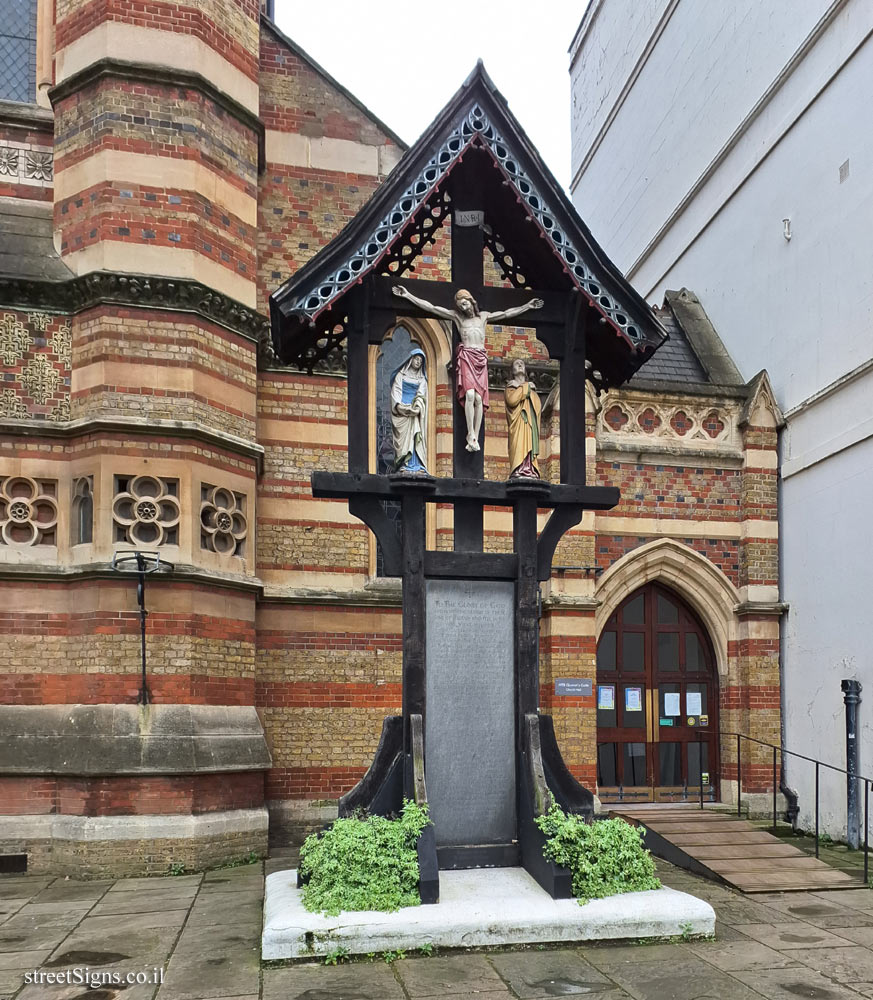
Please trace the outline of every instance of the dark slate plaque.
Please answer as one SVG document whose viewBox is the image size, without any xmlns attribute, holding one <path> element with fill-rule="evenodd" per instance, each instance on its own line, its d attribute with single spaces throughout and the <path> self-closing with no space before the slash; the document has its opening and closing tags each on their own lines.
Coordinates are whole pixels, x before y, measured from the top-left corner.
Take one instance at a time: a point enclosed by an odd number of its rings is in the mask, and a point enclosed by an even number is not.
<svg viewBox="0 0 873 1000">
<path fill-rule="evenodd" d="M 516 839 L 514 696 L 514 583 L 433 579 L 426 582 L 426 775 L 428 796 L 438 847 L 506 843 Z"/>
<path fill-rule="evenodd" d="M 593 694 L 592 681 L 590 678 L 557 678 L 555 681 L 555 696 L 564 696 L 587 697 Z"/>
</svg>

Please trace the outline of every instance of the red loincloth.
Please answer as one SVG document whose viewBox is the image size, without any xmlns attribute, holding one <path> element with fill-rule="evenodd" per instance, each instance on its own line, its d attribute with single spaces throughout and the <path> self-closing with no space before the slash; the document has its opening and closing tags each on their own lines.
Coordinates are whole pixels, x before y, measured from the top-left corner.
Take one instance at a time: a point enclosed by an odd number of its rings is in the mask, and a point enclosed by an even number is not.
<svg viewBox="0 0 873 1000">
<path fill-rule="evenodd" d="M 489 399 L 487 357 L 486 351 L 482 348 L 469 347 L 459 344 L 456 355 L 456 392 L 459 403 L 464 405 L 467 389 L 474 389 L 482 398 L 483 407 L 487 409 L 489 405 Z"/>
</svg>

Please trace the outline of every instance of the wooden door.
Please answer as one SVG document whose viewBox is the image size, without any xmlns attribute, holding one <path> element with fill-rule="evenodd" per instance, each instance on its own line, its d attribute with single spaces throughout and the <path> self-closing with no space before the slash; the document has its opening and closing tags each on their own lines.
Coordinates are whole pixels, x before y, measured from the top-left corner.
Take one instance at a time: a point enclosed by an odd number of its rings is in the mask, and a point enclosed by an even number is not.
<svg viewBox="0 0 873 1000">
<path fill-rule="evenodd" d="M 598 793 L 603 801 L 681 801 L 699 798 L 701 778 L 706 799 L 716 796 L 718 709 L 717 675 L 710 638 L 692 609 L 677 594 L 658 584 L 649 584 L 628 597 L 610 617 L 599 638 L 597 654 Z"/>
</svg>

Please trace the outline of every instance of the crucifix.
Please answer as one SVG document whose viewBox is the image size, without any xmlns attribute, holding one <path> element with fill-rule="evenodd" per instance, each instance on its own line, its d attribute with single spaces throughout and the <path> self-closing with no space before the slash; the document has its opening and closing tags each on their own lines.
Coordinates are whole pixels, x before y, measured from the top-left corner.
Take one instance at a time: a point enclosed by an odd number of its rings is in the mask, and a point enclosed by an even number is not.
<svg viewBox="0 0 873 1000">
<path fill-rule="evenodd" d="M 459 129 L 436 154 L 429 136 L 347 228 L 347 235 L 324 250 L 271 298 L 275 339 L 285 356 L 315 358 L 345 342 L 347 359 L 348 472 L 315 470 L 311 479 L 314 497 L 348 500 L 349 510 L 373 531 L 382 549 L 384 572 L 402 580 L 402 714 L 386 718 L 372 765 L 362 780 L 339 801 L 341 816 L 360 808 L 385 814 L 398 811 L 404 795 L 429 804 L 432 822 L 418 843 L 422 901 L 438 898 L 439 869 L 522 864 L 555 898 L 571 895 L 570 874 L 544 858 L 536 817 L 553 797 L 567 810 L 591 816 L 594 796 L 577 782 L 563 760 L 550 716 L 540 711 L 539 636 L 539 583 L 549 579 L 556 545 L 586 510 L 609 510 L 620 499 L 617 488 L 586 485 L 586 344 L 593 343 L 592 378 L 618 384 L 640 365 L 656 324 L 648 309 L 605 259 L 507 115 L 483 90 L 478 96 L 501 128 L 485 127 L 462 91 L 444 126 Z M 405 314 L 452 322 L 453 393 L 464 419 L 453 403 L 451 474 L 437 459 L 414 472 L 371 473 L 372 353 Z M 484 422 L 489 400 L 486 325 L 524 317 L 559 368 L 559 458 L 547 481 L 538 477 L 539 402 L 520 360 L 507 387 L 511 460 L 508 478 L 485 478 Z M 433 243 L 450 205 L 450 281 L 414 276 L 414 261 Z M 484 512 L 496 508 L 512 511 L 512 544 L 509 552 L 484 543 Z M 452 509 L 452 550 L 428 547 L 427 506 Z M 639 351 L 603 311 L 613 303 L 613 284 L 620 288 L 621 322 L 649 337 Z M 505 280 L 486 281 L 485 262 L 490 252 Z M 400 503 L 399 532 L 383 506 Z M 402 397 L 397 420 L 413 417 Z M 410 384 L 421 367 L 413 358 L 408 372 Z M 432 186 L 443 163 L 451 163 L 438 186 Z M 397 425 L 414 443 L 417 428 Z M 513 431 L 513 419 L 528 429 L 527 437 Z M 391 228 L 408 212 L 405 228 Z M 414 194 L 429 191 L 416 208 Z M 407 445 L 394 446 L 405 458 Z"/>
<path fill-rule="evenodd" d="M 525 304 L 494 312 L 481 311 L 474 297 L 465 289 L 459 289 L 454 296 L 455 309 L 448 309 L 416 296 L 399 284 L 391 288 L 394 295 L 408 300 L 425 312 L 436 317 L 452 321 L 460 339 L 455 354 L 455 380 L 457 400 L 464 409 L 467 431 L 465 449 L 470 452 L 480 451 L 479 439 L 484 410 L 489 407 L 489 395 L 485 328 L 488 323 L 500 323 L 533 310 L 541 309 L 545 302 L 540 298 L 534 298 Z"/>
</svg>

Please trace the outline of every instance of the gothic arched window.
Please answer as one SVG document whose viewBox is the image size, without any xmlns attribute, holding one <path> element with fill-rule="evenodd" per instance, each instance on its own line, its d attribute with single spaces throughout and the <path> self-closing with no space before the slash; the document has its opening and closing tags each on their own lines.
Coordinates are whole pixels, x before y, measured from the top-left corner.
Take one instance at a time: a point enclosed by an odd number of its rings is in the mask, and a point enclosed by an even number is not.
<svg viewBox="0 0 873 1000">
<path fill-rule="evenodd" d="M 36 103 L 36 51 L 37 29 L 37 0 L 5 0 L 3 7 L 3 16 L 0 20 L 0 99 L 25 103 Z"/>
</svg>

